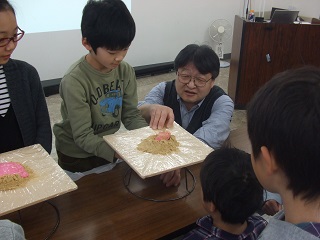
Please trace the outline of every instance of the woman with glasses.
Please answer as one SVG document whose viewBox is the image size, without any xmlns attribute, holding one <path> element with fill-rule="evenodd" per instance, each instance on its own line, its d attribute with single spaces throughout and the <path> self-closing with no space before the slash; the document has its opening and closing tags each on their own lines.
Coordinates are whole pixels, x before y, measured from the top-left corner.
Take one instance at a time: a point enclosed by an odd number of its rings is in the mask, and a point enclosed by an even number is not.
<svg viewBox="0 0 320 240">
<path fill-rule="evenodd" d="M 215 52 L 207 45 L 202 45 L 190 44 L 180 51 L 175 59 L 174 64 L 175 70 L 177 75 L 175 80 L 161 83 L 156 86 L 148 93 L 143 102 L 139 102 L 139 108 L 144 118 L 150 122 L 150 126 L 154 129 L 172 126 L 174 120 L 186 130 L 205 143 L 215 149 L 220 148 L 228 136 L 230 131 L 229 127 L 234 108 L 233 100 L 219 87 L 215 85 L 215 80 L 219 73 L 220 67 L 219 59 Z"/>
<path fill-rule="evenodd" d="M 52 146 L 52 136 L 49 115 L 42 87 L 38 73 L 34 67 L 23 61 L 11 59 L 11 56 L 17 45 L 17 42 L 23 38 L 24 31 L 19 28 L 16 21 L 15 12 L 11 4 L 5 0 L 1 0 L 0 3 L 0 130 L 0 153 L 35 144 L 41 144 L 44 149 L 50 154 Z"/>
</svg>

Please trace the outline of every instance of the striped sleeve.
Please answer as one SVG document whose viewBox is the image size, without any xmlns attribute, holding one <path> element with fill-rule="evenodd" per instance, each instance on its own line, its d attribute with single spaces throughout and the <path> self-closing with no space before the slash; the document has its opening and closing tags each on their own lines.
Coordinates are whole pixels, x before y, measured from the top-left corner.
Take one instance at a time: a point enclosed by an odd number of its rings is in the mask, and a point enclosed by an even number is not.
<svg viewBox="0 0 320 240">
<path fill-rule="evenodd" d="M 11 102 L 7 86 L 5 74 L 2 65 L 0 65 L 0 114 L 3 118 L 6 115 L 7 111 L 10 106 L 10 102 Z"/>
</svg>

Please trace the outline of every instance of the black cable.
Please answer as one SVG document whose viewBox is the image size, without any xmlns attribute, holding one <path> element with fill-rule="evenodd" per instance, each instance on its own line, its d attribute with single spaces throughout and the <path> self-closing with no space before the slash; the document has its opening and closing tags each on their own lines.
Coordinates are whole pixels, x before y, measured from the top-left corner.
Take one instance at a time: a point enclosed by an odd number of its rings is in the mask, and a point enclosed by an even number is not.
<svg viewBox="0 0 320 240">
<path fill-rule="evenodd" d="M 57 216 L 57 220 L 55 225 L 51 231 L 48 235 L 48 236 L 44 238 L 44 240 L 48 240 L 53 236 L 57 229 L 60 223 L 60 213 L 57 207 L 52 203 L 48 201 L 45 201 L 45 202 L 53 207 L 55 211 Z M 21 210 L 18 210 L 19 221 L 21 226 L 23 225 L 22 214 L 21 215 Z"/>
<path fill-rule="evenodd" d="M 246 13 L 246 19 L 248 19 L 248 10 L 249 4 L 249 0 L 247 0 Z"/>
<path fill-rule="evenodd" d="M 19 220 L 20 223 L 18 224 L 22 225 L 22 219 L 21 212 L 22 211 L 18 210 Z"/>
<path fill-rule="evenodd" d="M 48 201 L 45 202 L 47 203 L 53 207 L 55 211 L 57 216 L 57 220 L 55 225 L 54 227 L 45 239 L 46 240 L 50 239 L 54 234 L 58 228 L 60 223 L 60 213 L 57 207 L 52 203 Z"/>
<path fill-rule="evenodd" d="M 132 169 L 130 168 L 128 168 L 124 175 L 123 180 L 124 185 L 128 192 L 137 197 L 146 200 L 156 202 L 168 202 L 172 201 L 179 200 L 186 197 L 192 193 L 195 188 L 196 182 L 195 176 L 192 173 L 188 168 L 185 168 L 185 173 L 186 189 L 186 193 L 181 196 L 175 198 L 165 199 L 163 200 L 146 197 L 140 195 L 132 191 L 131 190 L 129 186 L 130 184 Z M 188 179 L 187 174 L 191 175 L 192 183 L 191 189 L 189 189 L 188 184 Z M 128 175 L 128 180 L 127 178 Z"/>
<path fill-rule="evenodd" d="M 299 51 L 299 55 L 301 62 L 304 64 L 302 65 L 306 65 L 305 61 L 302 55 L 302 50 L 301 45 L 303 44 L 300 44 L 300 40 L 298 46 L 299 46 L 299 50 L 298 53 Z M 303 27 L 301 22 L 299 22 L 299 26 L 297 31 Z M 297 32 L 296 33 L 297 35 Z"/>
</svg>

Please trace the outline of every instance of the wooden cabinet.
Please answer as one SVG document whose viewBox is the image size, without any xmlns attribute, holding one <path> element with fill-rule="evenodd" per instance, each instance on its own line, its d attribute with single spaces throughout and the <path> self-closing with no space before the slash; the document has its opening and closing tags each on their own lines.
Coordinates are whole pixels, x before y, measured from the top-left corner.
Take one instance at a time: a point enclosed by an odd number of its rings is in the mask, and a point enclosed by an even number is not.
<svg viewBox="0 0 320 240">
<path fill-rule="evenodd" d="M 257 90 L 273 76 L 278 73 L 288 69 L 295 68 L 305 65 L 314 65 L 320 67 L 320 25 L 308 24 L 290 24 L 260 23 L 250 22 L 238 16 L 235 17 L 230 67 L 228 89 L 228 93 L 233 100 L 236 108 L 243 109 Z"/>
</svg>

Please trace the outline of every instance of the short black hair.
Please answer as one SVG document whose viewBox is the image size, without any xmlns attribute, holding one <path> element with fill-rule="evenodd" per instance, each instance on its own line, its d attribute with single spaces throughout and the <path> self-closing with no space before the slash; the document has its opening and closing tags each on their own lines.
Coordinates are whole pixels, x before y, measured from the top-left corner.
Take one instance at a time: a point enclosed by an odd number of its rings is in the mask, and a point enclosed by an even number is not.
<svg viewBox="0 0 320 240">
<path fill-rule="evenodd" d="M 8 11 L 8 10 L 13 12 L 14 15 L 15 13 L 15 11 L 12 5 L 6 0 L 1 0 L 0 3 L 0 12 L 7 11 Z"/>
<path fill-rule="evenodd" d="M 288 189 L 292 190 L 294 196 L 301 195 L 305 199 L 311 199 L 320 197 L 320 183 L 319 179 L 320 161 L 320 68 L 311 66 L 306 66 L 300 68 L 288 70 L 276 75 L 257 91 L 247 107 L 247 114 L 248 134 L 251 141 L 253 154 L 256 160 L 260 155 L 262 146 L 266 146 L 273 154 L 278 165 L 286 175 L 288 179 Z"/>
<path fill-rule="evenodd" d="M 263 189 L 256 177 L 251 164 L 250 154 L 235 148 L 221 148 L 210 153 L 204 161 L 201 170 L 200 177 L 203 195 L 203 200 L 206 202 L 212 202 L 220 213 L 223 221 L 231 224 L 244 223 L 247 219 L 251 215 L 260 208 L 263 201 Z"/>
<path fill-rule="evenodd" d="M 189 44 L 179 52 L 174 61 L 174 68 L 176 72 L 177 72 L 179 68 L 183 67 L 190 63 L 193 63 L 197 69 L 201 74 L 207 74 L 211 72 L 212 76 L 213 81 L 219 75 L 220 67 L 220 62 L 219 58 L 215 52 L 214 52 L 210 46 L 206 45 Z"/>
<path fill-rule="evenodd" d="M 96 48 L 101 47 L 106 48 L 110 50 L 121 50 L 130 46 L 131 43 L 135 36 L 136 29 L 135 27 L 135 23 L 129 11 L 124 3 L 120 0 L 89 0 L 83 10 L 83 14 L 81 24 L 82 37 L 87 39 L 88 43 L 89 43 L 96 54 Z"/>
</svg>

